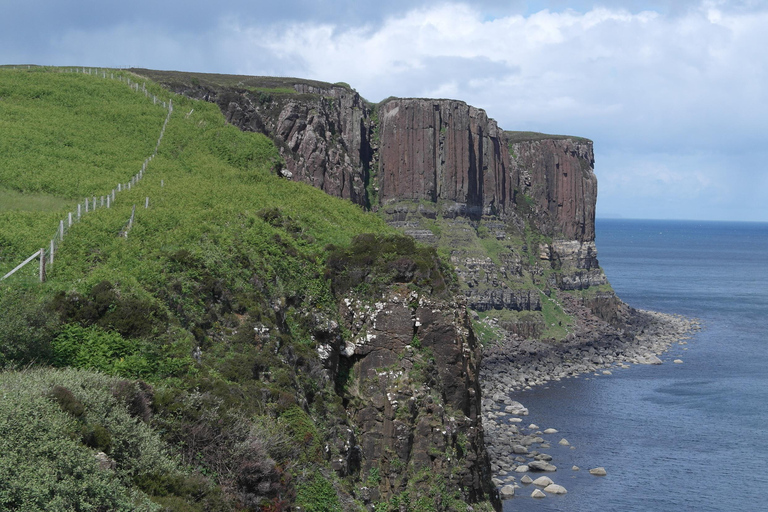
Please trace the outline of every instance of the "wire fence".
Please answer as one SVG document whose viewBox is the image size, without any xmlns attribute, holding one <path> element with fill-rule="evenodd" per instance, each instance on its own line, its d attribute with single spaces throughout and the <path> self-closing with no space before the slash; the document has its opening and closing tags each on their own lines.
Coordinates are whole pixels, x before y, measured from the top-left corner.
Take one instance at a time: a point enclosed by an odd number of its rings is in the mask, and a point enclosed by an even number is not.
<svg viewBox="0 0 768 512">
<path fill-rule="evenodd" d="M 0 280 L 6 279 L 38 257 L 40 263 L 39 278 L 41 282 L 45 281 L 47 268 L 54 264 L 55 256 L 71 227 L 82 219 L 82 217 L 99 209 L 111 208 L 120 193 L 135 187 L 144 176 L 150 163 L 156 156 L 173 111 L 173 104 L 171 99 L 166 101 L 149 92 L 146 87 L 146 82 L 141 83 L 121 74 L 115 74 L 113 69 L 79 67 L 75 68 L 53 68 L 59 72 L 67 72 L 89 74 L 126 83 L 132 90 L 143 93 L 147 97 L 151 97 L 154 104 L 159 104 L 169 110 L 162 127 L 153 153 L 145 159 L 140 170 L 125 183 L 118 183 L 116 187 L 105 195 L 86 197 L 83 202 L 79 202 L 74 210 L 67 213 L 66 217 L 60 220 L 56 230 L 46 247 L 43 247 L 4 276 Z M 125 227 L 121 230 L 120 235 L 126 237 L 132 226 L 136 209 L 134 204 L 131 216 Z M 31 69 L 35 66 L 5 66 L 6 69 Z M 149 208 L 149 197 L 145 201 L 145 208 Z"/>
</svg>

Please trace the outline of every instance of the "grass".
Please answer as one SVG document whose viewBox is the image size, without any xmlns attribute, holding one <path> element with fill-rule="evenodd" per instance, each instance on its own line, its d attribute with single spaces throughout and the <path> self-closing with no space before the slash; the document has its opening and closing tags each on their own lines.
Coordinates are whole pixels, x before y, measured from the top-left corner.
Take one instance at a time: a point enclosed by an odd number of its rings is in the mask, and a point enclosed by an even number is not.
<svg viewBox="0 0 768 512">
<path fill-rule="evenodd" d="M 239 89 L 256 90 L 272 93 L 296 94 L 294 84 L 303 84 L 323 89 L 331 89 L 335 84 L 320 81 L 287 77 L 264 77 L 241 75 L 217 74 L 152 70 L 140 68 L 130 70 L 138 75 L 144 76 L 158 83 L 174 88 L 185 86 L 199 86 L 219 89 L 223 87 Z"/>
<path fill-rule="evenodd" d="M 174 95 L 174 110 L 161 145 L 140 183 L 119 195 L 111 208 L 90 212 L 70 228 L 42 285 L 33 281 L 37 268 L 32 263 L 0 285 L 0 366 L 8 368 L 44 363 L 134 379 L 141 378 L 155 389 L 153 429 L 192 472 L 196 483 L 149 474 L 126 484 L 145 489 L 152 500 L 179 510 L 257 510 L 266 505 L 250 492 L 265 480 L 271 484 L 263 498 L 276 507 L 281 496 L 295 496 L 297 484 L 290 479 L 291 471 L 312 471 L 324 464 L 320 457 L 323 415 L 340 416 L 341 399 L 324 382 L 310 327 L 316 314 L 336 318 L 337 308 L 326 266 L 329 246 L 344 249 L 359 233 L 396 234 L 379 217 L 312 187 L 280 178 L 274 170 L 281 164 L 280 152 L 268 138 L 227 125 L 216 105 Z M 42 69 L 0 70 L 0 75 L 0 156 L 11 164 L 0 169 L 1 196 L 12 198 L 0 212 L 0 271 L 9 269 L 49 241 L 75 199 L 104 194 L 137 172 L 153 150 L 167 111 L 119 81 Z M 257 426 L 290 423 L 300 442 L 272 444 L 273 430 Z M 107 494 L 92 491 L 106 503 L 129 503 L 113 509 L 130 509 L 133 497 L 118 486 Z M 87 436 L 93 446 L 106 446 L 115 433 L 94 423 Z M 67 426 L 33 427 L 55 438 L 65 436 Z M 319 488 L 318 506 L 335 502 L 326 484 Z M 84 460 L 93 457 L 76 439 L 68 449 Z M 118 235 L 137 204 L 134 226 L 127 238 Z M 0 468 L 13 466 L 8 450 L 0 456 Z M 156 84 L 148 83 L 148 89 L 168 97 Z M 312 431 L 312 450 L 301 449 Z M 43 476 L 34 485 L 45 490 Z"/>
<path fill-rule="evenodd" d="M 0 212 L 7 211 L 59 212 L 72 206 L 72 200 L 62 198 L 47 194 L 24 194 L 16 190 L 0 188 Z"/>
<path fill-rule="evenodd" d="M 508 143 L 512 143 L 547 140 L 571 140 L 579 142 L 592 142 L 591 140 L 583 137 L 570 136 L 566 135 L 556 135 L 527 131 L 504 131 L 504 133 Z"/>
</svg>

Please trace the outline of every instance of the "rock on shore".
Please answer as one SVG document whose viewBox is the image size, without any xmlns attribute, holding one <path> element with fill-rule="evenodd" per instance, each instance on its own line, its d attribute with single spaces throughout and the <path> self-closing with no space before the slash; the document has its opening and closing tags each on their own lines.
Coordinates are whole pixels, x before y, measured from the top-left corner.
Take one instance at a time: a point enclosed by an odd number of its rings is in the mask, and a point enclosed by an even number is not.
<svg viewBox="0 0 768 512">
<path fill-rule="evenodd" d="M 555 465 L 548 462 L 553 458 L 539 451 L 551 441 L 556 444 L 557 439 L 546 440 L 540 435 L 552 435 L 558 431 L 550 427 L 541 432 L 535 424 L 524 428 L 520 423 L 520 416 L 528 416 L 528 409 L 513 398 L 514 392 L 551 381 L 610 368 L 614 369 L 627 368 L 629 364 L 650 364 L 673 344 L 690 337 L 689 333 L 699 328 L 697 321 L 678 316 L 646 311 L 633 310 L 632 324 L 634 332 L 617 331 L 603 325 L 591 330 L 584 328 L 578 336 L 572 336 L 560 343 L 517 339 L 512 336 L 507 337 L 503 343 L 485 350 L 480 373 L 483 393 L 482 410 L 485 438 L 493 473 L 505 472 L 556 471 Z M 568 442 L 563 439 L 558 443 L 566 447 Z"/>
</svg>

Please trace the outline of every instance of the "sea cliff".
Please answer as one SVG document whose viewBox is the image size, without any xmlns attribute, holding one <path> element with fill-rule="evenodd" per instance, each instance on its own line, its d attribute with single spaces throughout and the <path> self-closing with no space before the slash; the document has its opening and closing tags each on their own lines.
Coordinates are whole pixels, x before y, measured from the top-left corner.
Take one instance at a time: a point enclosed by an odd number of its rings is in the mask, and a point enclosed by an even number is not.
<svg viewBox="0 0 768 512">
<path fill-rule="evenodd" d="M 412 260 L 394 261 L 394 282 L 367 298 L 347 296 L 339 303 L 343 323 L 330 338 L 344 341 L 320 345 L 330 379 L 340 383 L 348 420 L 338 427 L 353 432 L 338 446 L 333 464 L 338 474 L 358 481 L 356 496 L 368 504 L 395 497 L 421 480 L 424 470 L 460 487 L 467 502 L 491 501 L 497 506 L 487 446 L 504 446 L 484 433 L 481 405 L 491 412 L 503 385 L 522 387 L 577 370 L 557 362 L 572 357 L 613 361 L 636 344 L 636 336 L 650 321 L 618 300 L 598 264 L 594 226 L 597 184 L 592 140 L 576 137 L 502 130 L 484 111 L 456 100 L 393 97 L 374 105 L 347 85 L 286 78 L 219 76 L 133 70 L 187 96 L 216 103 L 228 122 L 243 130 L 262 133 L 274 140 L 282 158 L 275 171 L 286 179 L 303 182 L 377 213 L 390 225 L 437 251 L 449 266 L 440 275 L 456 283 L 441 297 L 406 289 L 396 283 L 416 284 L 419 265 Z M 344 276 L 367 275 L 364 265 L 343 271 Z M 495 435 L 500 435 L 492 416 L 485 415 Z M 494 471 L 504 453 L 494 449 Z M 361 475 L 378 476 L 360 487 Z M 481 362 L 480 347 L 484 345 L 485 361 Z"/>
</svg>

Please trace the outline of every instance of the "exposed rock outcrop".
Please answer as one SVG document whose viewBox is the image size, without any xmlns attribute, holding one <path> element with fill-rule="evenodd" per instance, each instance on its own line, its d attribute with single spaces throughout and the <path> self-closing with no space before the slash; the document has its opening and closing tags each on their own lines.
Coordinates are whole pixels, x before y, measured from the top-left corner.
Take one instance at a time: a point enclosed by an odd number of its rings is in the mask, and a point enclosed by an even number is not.
<svg viewBox="0 0 768 512">
<path fill-rule="evenodd" d="M 467 503 L 487 499 L 495 495 L 490 480 L 490 466 L 485 447 L 481 418 L 480 388 L 478 379 L 479 347 L 473 335 L 464 304 L 430 298 L 403 287 L 392 287 L 379 302 L 370 305 L 349 297 L 342 303 L 341 316 L 354 341 L 346 343 L 341 364 L 349 374 L 345 389 L 350 399 L 346 409 L 352 422 L 358 426 L 362 474 L 376 473 L 381 477 L 369 494 L 370 500 L 389 499 L 406 489 L 408 474 L 401 469 L 408 467 L 410 473 L 426 472 L 434 477 L 447 478 L 446 485 L 460 489 Z"/>
</svg>

